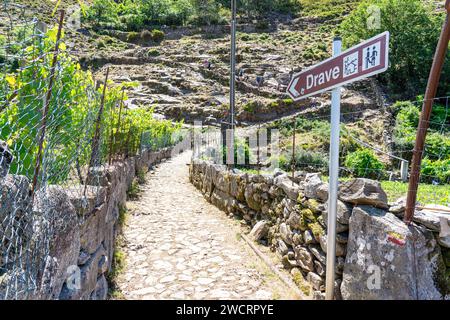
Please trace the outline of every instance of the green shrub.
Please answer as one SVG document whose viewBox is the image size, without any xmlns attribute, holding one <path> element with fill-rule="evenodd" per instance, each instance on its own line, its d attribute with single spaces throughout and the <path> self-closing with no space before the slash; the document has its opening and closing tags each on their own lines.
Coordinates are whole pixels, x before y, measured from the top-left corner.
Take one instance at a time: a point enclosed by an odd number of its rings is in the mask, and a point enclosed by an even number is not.
<svg viewBox="0 0 450 320">
<path fill-rule="evenodd" d="M 301 10 L 302 15 L 306 16 L 310 16 L 325 19 L 329 19 L 340 18 L 344 16 L 354 8 L 356 4 L 360 3 L 360 0 L 297 0 L 300 4 Z"/>
<path fill-rule="evenodd" d="M 141 192 L 140 184 L 137 178 L 135 178 L 132 182 L 130 186 L 127 191 L 127 196 L 129 200 L 135 200 L 139 199 Z"/>
<path fill-rule="evenodd" d="M 345 160 L 345 166 L 352 171 L 353 175 L 357 177 L 371 178 L 378 179 L 382 173 L 381 171 L 384 170 L 384 165 L 370 149 L 361 149 L 348 154 Z"/>
<path fill-rule="evenodd" d="M 171 26 L 181 26 L 189 23 L 200 25 L 222 24 L 228 22 L 230 17 L 230 2 L 227 0 L 143 0 L 139 1 L 131 0 L 93 0 L 91 6 L 88 7 L 86 16 L 84 19 L 99 28 L 117 29 L 127 31 L 137 31 L 141 30 L 145 27 L 166 25 Z M 241 0 L 238 5 L 238 10 L 241 15 L 245 15 L 251 17 L 258 17 L 271 12 L 295 13 L 299 8 L 297 0 L 261 0 L 257 1 L 253 0 Z"/>
<path fill-rule="evenodd" d="M 143 30 L 142 32 L 141 30 L 140 36 L 141 40 L 146 42 L 154 40 L 153 39 L 152 32 L 151 32 L 148 30 Z"/>
<path fill-rule="evenodd" d="M 98 113 L 101 101 L 103 86 L 95 87 L 92 73 L 84 70 L 68 52 L 62 39 L 60 43 L 60 53 L 58 59 L 58 75 L 53 84 L 55 97 L 49 101 L 49 120 L 46 141 L 51 156 L 46 160 L 46 169 L 49 183 L 56 184 L 64 182 L 69 177 L 72 163 L 76 162 L 80 168 L 89 165 L 91 153 L 91 139 L 94 133 L 94 114 Z M 18 72 L 12 67 L 8 69 L 8 73 L 0 75 L 0 97 L 9 96 L 12 92 L 16 92 L 16 98 L 10 101 L 6 109 L 0 113 L 0 140 L 6 141 L 16 160 L 11 165 L 11 171 L 29 177 L 33 177 L 38 146 L 35 138 L 39 133 L 42 105 L 42 100 L 35 97 L 47 86 L 51 60 L 46 58 L 54 51 L 57 29 L 53 28 L 42 38 L 37 40 L 33 47 L 24 47 L 21 57 L 22 70 Z M 121 89 L 134 85 L 130 82 L 115 86 L 110 83 L 107 88 L 104 103 L 104 112 L 102 117 L 99 162 L 105 163 L 109 152 L 124 154 L 124 147 L 131 156 L 138 152 L 142 143 L 147 142 L 140 138 L 142 132 L 148 133 L 148 139 L 157 149 L 172 144 L 171 135 L 179 130 L 182 125 L 175 125 L 170 121 L 161 121 L 154 119 L 152 109 L 141 108 L 129 110 L 122 117 L 121 127 L 117 129 L 118 117 L 117 107 L 121 98 L 128 99 Z M 110 144 L 112 134 L 117 138 L 114 143 Z M 36 51 L 40 53 L 39 57 L 36 56 Z"/>
<path fill-rule="evenodd" d="M 135 42 L 140 38 L 140 34 L 137 32 L 129 32 L 127 35 L 127 42 Z"/>
<path fill-rule="evenodd" d="M 398 112 L 396 118 L 396 124 L 395 131 L 396 131 L 395 135 L 399 136 L 402 135 L 414 133 L 417 129 L 419 121 L 420 115 L 420 111 L 416 106 L 411 103 L 405 103 L 402 108 Z"/>
<path fill-rule="evenodd" d="M 160 52 L 156 49 L 150 49 L 148 52 L 148 56 L 152 57 L 156 57 L 160 55 Z"/>
<path fill-rule="evenodd" d="M 389 109 L 395 118 L 399 112 L 403 109 L 408 108 L 413 105 L 411 101 L 398 101 L 391 105 Z"/>
<path fill-rule="evenodd" d="M 393 132 L 394 148 L 400 156 L 408 160 L 412 160 L 412 151 L 414 147 L 420 115 L 419 106 L 415 105 L 410 102 L 397 102 L 390 108 L 396 115 L 396 124 Z M 425 146 L 425 155 L 433 160 L 445 159 L 450 158 L 450 139 L 446 127 L 448 121 L 447 111 L 444 106 L 436 105 L 433 108 L 429 132 L 428 130 Z"/>
<path fill-rule="evenodd" d="M 318 171 L 323 172 L 327 170 L 328 164 L 328 158 L 325 154 L 318 152 L 313 152 L 298 148 L 295 153 L 295 169 L 309 169 L 316 172 Z M 293 163 L 292 154 L 291 152 L 285 152 L 278 158 L 279 166 L 282 169 L 286 171 L 291 171 Z"/>
<path fill-rule="evenodd" d="M 268 29 L 269 28 L 269 24 L 268 21 L 264 20 L 258 20 L 255 26 L 256 30 L 263 31 Z"/>
<path fill-rule="evenodd" d="M 234 147 L 234 162 L 237 168 L 238 167 L 242 166 L 244 167 L 248 165 L 254 158 L 255 157 L 251 154 L 250 149 L 245 139 L 240 139 L 236 138 L 235 140 Z M 238 164 L 238 151 L 243 149 L 244 153 L 245 164 Z M 223 159 L 223 163 L 227 163 L 227 148 L 221 148 L 221 152 Z M 239 156 L 242 157 L 242 155 Z"/>
<path fill-rule="evenodd" d="M 440 160 L 432 161 L 427 157 L 422 160 L 421 173 L 421 181 L 429 183 L 450 184 L 450 158 L 444 160 Z"/>
<path fill-rule="evenodd" d="M 160 42 L 164 40 L 165 36 L 164 32 L 160 30 L 156 30 L 156 29 L 151 31 L 151 36 L 152 40 L 156 42 Z"/>
<path fill-rule="evenodd" d="M 344 41 L 344 46 L 348 48 L 383 31 L 389 30 L 391 34 L 390 53 L 390 69 L 379 77 L 387 83 L 393 92 L 402 96 L 412 97 L 420 93 L 424 92 L 435 49 L 439 36 L 443 19 L 442 14 L 436 14 L 435 10 L 430 4 L 420 0 L 364 0 L 343 22 L 339 28 Z M 367 27 L 367 22 L 371 13 L 368 8 L 374 5 L 381 9 L 381 29 L 374 30 Z M 440 93 L 443 97 L 450 88 L 450 51 L 447 56 L 446 62 L 441 79 Z"/>
</svg>

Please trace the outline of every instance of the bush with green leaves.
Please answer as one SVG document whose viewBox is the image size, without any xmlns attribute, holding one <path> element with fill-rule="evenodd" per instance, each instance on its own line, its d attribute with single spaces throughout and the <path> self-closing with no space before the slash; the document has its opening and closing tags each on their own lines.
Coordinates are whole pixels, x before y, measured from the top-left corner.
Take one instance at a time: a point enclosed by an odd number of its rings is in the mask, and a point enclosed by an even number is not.
<svg viewBox="0 0 450 320">
<path fill-rule="evenodd" d="M 340 19 L 356 7 L 356 5 L 362 0 L 298 0 L 300 7 L 302 15 L 315 17 L 323 19 Z"/>
<path fill-rule="evenodd" d="M 47 132 L 44 145 L 45 161 L 43 167 L 50 183 L 61 183 L 68 178 L 75 162 L 79 169 L 90 164 L 92 141 L 100 108 L 103 85 L 96 88 L 92 74 L 88 71 L 83 71 L 77 61 L 71 57 L 62 41 L 61 42 L 52 94 L 48 104 Z M 40 134 L 43 103 L 42 97 L 46 94 L 51 67 L 51 59 L 46 58 L 52 55 L 56 40 L 57 28 L 52 28 L 43 39 L 36 39 L 34 43 L 25 46 L 21 51 L 21 67 L 20 71 L 10 66 L 7 73 L 0 73 L 0 139 L 6 142 L 15 157 L 10 169 L 11 173 L 20 174 L 32 178 L 38 150 L 37 138 Z M 118 107 L 122 97 L 122 90 L 135 84 L 124 83 L 117 87 L 108 82 L 104 103 L 104 111 L 101 119 L 100 154 L 99 161 L 104 163 L 111 151 L 123 153 L 125 147 L 131 156 L 138 151 L 142 143 L 142 133 L 147 132 L 154 148 L 161 148 L 174 143 L 170 136 L 180 129 L 181 124 L 174 125 L 169 121 L 161 121 L 154 119 L 152 109 L 140 108 L 123 112 L 120 127 L 118 125 Z M 123 97 L 127 99 L 126 92 Z"/>
<path fill-rule="evenodd" d="M 414 147 L 420 115 L 420 111 L 421 103 L 415 104 L 407 101 L 395 103 L 391 108 L 396 116 L 396 123 L 393 132 L 394 149 L 398 155 L 410 161 L 412 158 L 412 151 Z M 425 146 L 425 156 L 432 160 L 446 159 L 450 158 L 450 137 L 449 130 L 450 118 L 448 114 L 448 107 L 437 104 L 433 106 L 429 130 L 427 134 Z"/>
<path fill-rule="evenodd" d="M 383 172 L 382 172 L 385 168 L 383 163 L 377 157 L 372 150 L 365 148 L 356 151 L 348 154 L 345 160 L 344 165 L 351 171 L 354 176 L 358 177 L 378 179 L 383 176 Z"/>
<path fill-rule="evenodd" d="M 388 71 L 379 77 L 392 89 L 392 92 L 402 96 L 413 97 L 424 92 L 444 17 L 442 14 L 437 14 L 434 8 L 430 3 L 420 0 L 365 0 L 341 23 L 340 32 L 343 37 L 344 44 L 347 48 L 384 31 L 390 31 L 391 35 L 390 48 L 390 67 Z M 440 92 L 443 96 L 449 93 L 450 83 L 450 51 L 447 56 L 446 62 L 441 79 Z M 372 7 L 380 8 L 381 14 L 381 24 L 379 29 L 367 27 L 373 13 Z"/>
<path fill-rule="evenodd" d="M 446 184 L 450 184 L 450 158 L 441 160 L 433 161 L 427 157 L 422 160 L 421 171 L 421 181 L 429 183 Z"/>
<path fill-rule="evenodd" d="M 223 24 L 228 22 L 230 17 L 230 1 L 224 0 L 143 0 L 139 1 L 129 0 L 93 0 L 92 4 L 86 9 L 87 13 L 84 19 L 92 23 L 99 28 L 115 29 L 127 31 L 140 31 L 146 27 L 167 25 L 168 26 L 182 26 L 190 24 L 199 25 L 204 25 Z M 262 16 L 271 12 L 296 13 L 300 7 L 297 0 L 240 0 L 237 7 L 240 14 L 253 18 Z"/>
<path fill-rule="evenodd" d="M 326 172 L 328 167 L 328 158 L 325 154 L 318 152 L 313 152 L 309 151 L 299 148 L 297 148 L 295 152 L 295 170 L 301 169 L 316 172 Z M 278 158 L 280 168 L 286 171 L 292 171 L 293 162 L 292 153 L 285 152 Z"/>
<path fill-rule="evenodd" d="M 235 138 L 234 149 L 234 162 L 238 168 L 241 167 L 248 167 L 250 162 L 255 162 L 255 157 L 256 157 L 251 151 L 245 139 L 243 139 Z M 221 147 L 220 149 L 223 160 L 223 163 L 227 163 L 227 152 L 228 154 L 227 148 Z M 243 159 L 245 163 L 244 164 L 240 163 L 238 165 L 238 159 Z"/>
</svg>

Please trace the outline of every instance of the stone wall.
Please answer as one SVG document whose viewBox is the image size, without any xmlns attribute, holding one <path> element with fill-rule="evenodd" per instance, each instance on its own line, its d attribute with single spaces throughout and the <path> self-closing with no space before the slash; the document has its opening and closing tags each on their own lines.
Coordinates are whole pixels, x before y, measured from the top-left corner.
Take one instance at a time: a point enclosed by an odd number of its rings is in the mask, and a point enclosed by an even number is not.
<svg viewBox="0 0 450 320">
<path fill-rule="evenodd" d="M 25 235 L 21 238 L 22 248 L 34 249 L 32 268 L 39 268 L 38 271 L 25 269 L 18 272 L 16 267 L 10 268 L 0 260 L 0 299 L 68 299 L 72 300 L 85 299 L 106 299 L 108 290 L 106 275 L 110 271 L 114 251 L 115 239 L 119 231 L 119 210 L 125 206 L 128 189 L 137 173 L 143 169 L 146 173 L 151 165 L 170 157 L 172 149 L 168 148 L 157 152 L 144 151 L 140 156 L 132 157 L 115 164 L 92 169 L 85 186 L 81 185 L 69 187 L 49 186 L 35 195 L 31 217 L 30 236 Z M 3 203 L 0 212 L 0 217 L 11 215 L 13 207 L 18 218 L 17 204 L 29 206 L 29 180 L 22 176 L 7 175 L 0 185 L 3 194 L 11 194 L 12 205 L 7 206 Z M 22 285 L 11 285 L 15 280 L 30 278 L 30 273 L 38 282 L 31 285 L 27 279 Z M 25 258 L 12 254 L 4 260 L 17 261 Z M 37 242 L 32 246 L 23 244 L 26 240 L 30 244 L 33 240 Z M 10 199 L 4 195 L 2 203 Z M 27 224 L 22 216 L 20 223 Z M 7 295 L 8 290 L 17 292 Z M 23 193 L 23 198 L 16 196 Z"/>
<path fill-rule="evenodd" d="M 339 191 L 337 229 L 335 295 L 337 299 L 441 299 L 450 297 L 450 254 L 449 247 L 450 233 L 444 233 L 448 229 L 448 220 L 444 214 L 424 211 L 416 213 L 415 222 L 408 227 L 401 219 L 404 211 L 404 199 L 389 206 L 385 193 L 378 182 L 366 179 L 356 179 L 341 184 Z M 306 282 L 312 287 L 314 299 L 323 299 L 325 287 L 328 185 L 322 181 L 319 174 L 296 173 L 293 180 L 281 171 L 271 175 L 252 175 L 235 170 L 230 172 L 224 166 L 216 165 L 200 160 L 194 160 L 190 168 L 190 180 L 204 195 L 207 200 L 233 217 L 242 219 L 242 223 L 249 226 L 250 235 L 253 239 L 277 252 L 284 267 L 289 270 L 295 282 L 303 289 Z"/>
</svg>

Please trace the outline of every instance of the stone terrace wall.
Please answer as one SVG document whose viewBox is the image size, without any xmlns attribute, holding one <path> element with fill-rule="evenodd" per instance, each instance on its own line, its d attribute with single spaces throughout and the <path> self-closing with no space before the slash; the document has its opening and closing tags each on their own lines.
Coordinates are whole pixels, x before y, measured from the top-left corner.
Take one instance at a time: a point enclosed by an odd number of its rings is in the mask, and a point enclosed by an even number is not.
<svg viewBox="0 0 450 320">
<path fill-rule="evenodd" d="M 449 249 L 450 234 L 445 234 L 444 229 L 448 229 L 448 221 L 443 214 L 418 212 L 414 223 L 409 227 L 400 219 L 404 211 L 404 200 L 389 206 L 386 195 L 378 182 L 366 179 L 357 179 L 341 184 L 338 203 L 335 295 L 337 299 L 448 299 L 450 291 L 450 253 Z M 190 168 L 190 180 L 204 195 L 207 200 L 230 215 L 239 218 L 252 229 L 250 235 L 253 239 L 277 252 L 284 267 L 289 270 L 295 282 L 302 288 L 306 280 L 312 288 L 314 299 L 324 299 L 326 261 L 327 213 L 328 184 L 323 182 L 318 174 L 296 173 L 294 183 L 284 172 L 277 172 L 274 176 L 245 174 L 236 170 L 232 172 L 222 166 L 195 159 Z"/>
<path fill-rule="evenodd" d="M 108 290 L 106 275 L 110 271 L 114 251 L 115 239 L 119 231 L 118 222 L 120 208 L 126 204 L 127 191 L 137 173 L 141 170 L 147 171 L 151 165 L 170 157 L 172 149 L 168 148 L 157 152 L 144 151 L 140 156 L 132 157 L 122 162 L 112 165 L 94 169 L 92 177 L 87 179 L 86 195 L 87 201 L 82 196 L 84 186 L 78 186 L 77 190 L 72 190 L 56 186 L 50 186 L 36 196 L 33 211 L 33 216 L 39 216 L 39 212 L 50 213 L 52 218 L 51 234 L 49 251 L 36 252 L 35 255 L 45 255 L 35 261 L 46 261 L 39 279 L 38 290 L 32 294 L 18 295 L 18 299 L 106 299 Z M 7 175 L 3 181 L 0 190 L 12 194 L 23 194 L 24 199 L 28 198 L 30 182 L 23 176 Z M 0 276 L 0 297 L 4 296 L 1 292 L 7 289 L 4 285 L 9 272 L 18 272 L 11 270 Z M 26 292 L 30 290 L 29 285 L 25 284 L 20 289 Z M 2 209 L 8 211 L 9 206 L 2 205 Z"/>
</svg>

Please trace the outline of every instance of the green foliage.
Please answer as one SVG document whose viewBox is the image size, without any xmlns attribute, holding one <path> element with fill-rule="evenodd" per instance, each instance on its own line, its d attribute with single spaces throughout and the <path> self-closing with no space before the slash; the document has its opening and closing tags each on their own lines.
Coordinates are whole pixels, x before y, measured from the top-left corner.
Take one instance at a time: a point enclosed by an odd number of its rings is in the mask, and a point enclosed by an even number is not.
<svg viewBox="0 0 450 320">
<path fill-rule="evenodd" d="M 86 15 L 84 19 L 92 23 L 99 28 L 115 29 L 127 31 L 139 31 L 148 26 L 181 26 L 189 24 L 200 25 L 207 25 L 228 23 L 230 16 L 230 2 L 226 0 L 143 0 L 139 1 L 127 0 L 93 0 L 92 4 L 86 11 Z M 294 13 L 298 11 L 299 7 L 297 0 L 242 0 L 238 2 L 238 12 L 249 17 L 259 17 L 272 11 L 287 13 Z M 258 24 L 261 28 L 267 22 L 258 22 Z M 266 24 L 263 29 L 266 29 Z"/>
<path fill-rule="evenodd" d="M 355 176 L 359 177 L 372 178 L 379 178 L 382 170 L 384 170 L 384 166 L 383 164 L 370 149 L 361 149 L 354 152 L 348 154 L 345 161 L 345 166 L 351 170 Z"/>
<path fill-rule="evenodd" d="M 139 199 L 141 192 L 140 183 L 139 185 L 138 179 L 134 179 L 129 187 L 127 191 L 127 196 L 129 200 L 135 200 Z"/>
<path fill-rule="evenodd" d="M 433 161 L 428 158 L 424 158 L 422 161 L 421 172 L 421 180 L 425 182 L 433 183 L 446 184 L 450 184 L 450 157 L 442 160 L 437 160 Z"/>
<path fill-rule="evenodd" d="M 297 13 L 300 8 L 298 0 L 238 0 L 237 9 L 238 7 L 238 12 L 248 17 L 260 17 L 269 12 L 273 12 L 273 11 L 282 13 L 293 14 Z M 229 7 L 229 1 L 221 1 L 225 6 L 228 5 Z"/>
<path fill-rule="evenodd" d="M 344 16 L 352 10 L 361 0 L 299 0 L 300 5 L 301 9 L 301 14 L 305 16 L 310 16 L 322 19 L 333 19 L 340 18 Z"/>
<path fill-rule="evenodd" d="M 47 131 L 44 147 L 46 151 L 45 170 L 49 183 L 63 183 L 69 178 L 75 162 L 80 170 L 89 164 L 92 152 L 92 143 L 102 95 L 103 85 L 96 89 L 92 75 L 89 71 L 83 71 L 80 66 L 68 53 L 63 42 L 61 42 L 56 75 L 48 108 Z M 45 37 L 22 49 L 21 62 L 22 68 L 19 72 L 11 65 L 8 74 L 0 73 L 0 105 L 3 109 L 0 115 L 0 139 L 6 142 L 12 151 L 15 159 L 11 165 L 10 172 L 23 175 L 32 178 L 38 149 L 37 138 L 40 134 L 41 114 L 43 106 L 42 96 L 46 94 L 51 67 L 51 59 L 46 59 L 53 51 L 56 39 L 56 29 L 51 29 Z M 169 146 L 175 142 L 172 136 L 180 130 L 181 124 L 174 125 L 169 121 L 159 121 L 153 118 L 153 109 L 139 109 L 123 112 L 120 127 L 118 127 L 118 106 L 122 97 L 122 89 L 134 85 L 129 83 L 124 83 L 116 88 L 109 83 L 105 97 L 104 110 L 100 127 L 100 150 L 99 161 L 105 164 L 109 153 L 135 155 L 143 145 L 149 145 L 155 149 Z M 123 99 L 127 99 L 126 93 Z M 147 133 L 144 139 L 143 133 Z"/>
<path fill-rule="evenodd" d="M 447 206 L 450 205 L 450 188 L 448 184 L 444 185 L 434 185 L 430 184 L 420 183 L 417 196 L 417 201 L 422 204 L 438 204 Z M 393 202 L 407 195 L 408 187 L 408 183 L 399 182 L 393 181 L 381 181 L 381 185 L 383 190 L 387 193 L 389 202 Z"/>
<path fill-rule="evenodd" d="M 413 134 L 416 132 L 418 125 L 420 115 L 420 111 L 416 106 L 411 103 L 405 102 L 401 107 L 397 114 L 396 119 L 395 135 L 399 136 L 402 135 L 408 135 Z"/>
<path fill-rule="evenodd" d="M 254 159 L 254 157 L 251 153 L 249 146 L 244 139 L 240 139 L 236 138 L 235 140 L 234 147 L 234 163 L 237 164 L 236 167 L 246 166 L 246 164 L 250 163 L 250 161 Z M 223 159 L 223 163 L 227 163 L 227 148 L 222 147 L 221 150 L 222 157 Z M 240 159 L 243 157 L 245 161 L 245 164 L 238 164 L 238 159 Z M 240 153 L 238 157 L 238 152 L 242 153 L 241 154 Z"/>
<path fill-rule="evenodd" d="M 387 83 L 394 93 L 411 97 L 424 92 L 438 38 L 440 33 L 443 17 L 437 14 L 432 6 L 420 0 L 365 0 L 345 19 L 340 28 L 345 47 L 350 47 L 383 31 L 389 30 L 391 34 L 390 53 L 390 67 L 387 73 L 380 76 L 383 81 Z M 368 8 L 375 5 L 381 9 L 381 29 L 374 30 L 367 27 L 371 12 Z M 447 62 L 441 78 L 441 92 L 444 96 L 450 85 L 450 52 L 447 57 Z"/>
<path fill-rule="evenodd" d="M 295 154 L 295 169 L 309 169 L 315 172 L 319 171 L 322 172 L 326 171 L 327 167 L 328 167 L 327 156 L 322 153 L 318 152 L 308 151 L 303 149 L 297 148 Z M 278 159 L 280 168 L 286 171 L 291 171 L 293 163 L 292 154 L 293 153 L 285 152 Z"/>
<path fill-rule="evenodd" d="M 390 108 L 396 115 L 396 124 L 393 132 L 394 142 L 394 147 L 403 158 L 411 161 L 420 115 L 419 107 L 422 104 L 415 105 L 410 102 L 397 102 Z M 450 119 L 447 114 L 449 109 L 445 107 L 437 104 L 433 108 L 429 131 L 426 138 L 426 143 L 425 156 L 432 161 L 446 159 L 450 159 L 450 137 L 448 133 L 449 123 Z"/>
<path fill-rule="evenodd" d="M 160 55 L 160 52 L 156 49 L 150 49 L 147 53 L 148 56 L 151 57 L 156 57 Z"/>
<path fill-rule="evenodd" d="M 143 169 L 139 169 L 136 175 L 137 180 L 140 185 L 141 185 L 145 184 L 146 180 L 146 173 Z"/>
<path fill-rule="evenodd" d="M 164 32 L 163 31 L 154 29 L 154 30 L 151 31 L 151 39 L 156 42 L 160 42 L 164 40 L 165 36 Z"/>
</svg>

